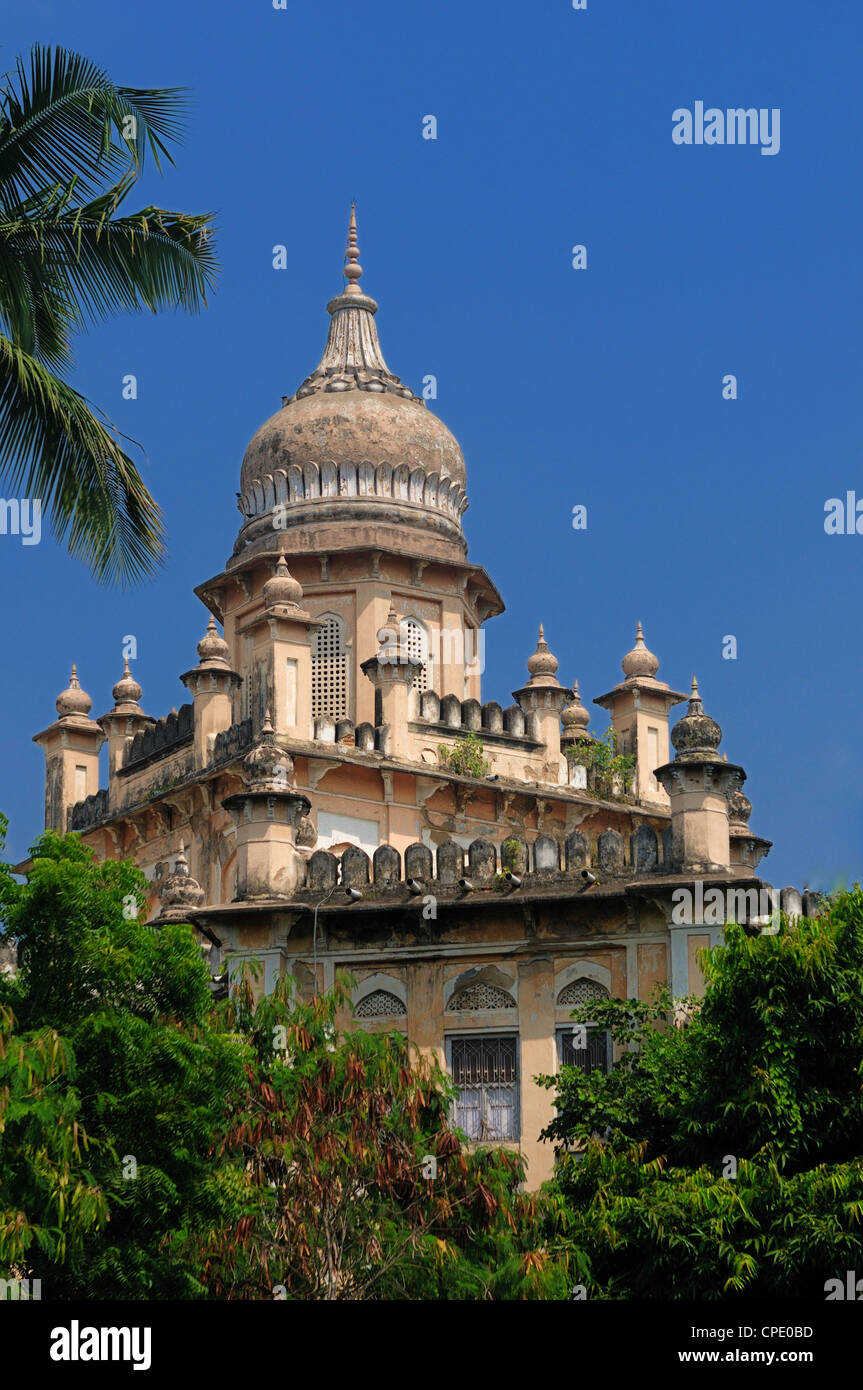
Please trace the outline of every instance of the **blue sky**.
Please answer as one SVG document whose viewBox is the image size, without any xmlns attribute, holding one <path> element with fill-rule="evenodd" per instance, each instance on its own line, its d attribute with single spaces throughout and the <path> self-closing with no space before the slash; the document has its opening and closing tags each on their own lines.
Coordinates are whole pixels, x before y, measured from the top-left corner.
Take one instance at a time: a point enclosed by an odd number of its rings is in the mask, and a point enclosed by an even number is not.
<svg viewBox="0 0 863 1390">
<path fill-rule="evenodd" d="M 4 10 L 3 67 L 34 41 L 65 44 L 103 64 L 121 85 L 191 87 L 194 113 L 174 170 L 144 178 L 131 202 L 217 213 L 220 286 L 204 316 L 125 317 L 79 340 L 74 384 L 147 448 L 146 480 L 167 514 L 171 560 L 157 579 L 127 594 L 103 590 L 46 535 L 39 547 L 0 537 L 0 580 L 7 608 L 0 806 L 12 815 L 10 851 L 19 856 L 42 825 L 43 757 L 30 736 L 49 723 L 74 659 L 98 715 L 109 708 L 124 635 L 137 636 L 144 708 L 159 716 L 187 697 L 176 675 L 190 666 L 207 617 L 191 588 L 223 567 L 239 525 L 234 496 L 247 439 L 316 364 L 326 335 L 325 301 L 338 291 L 349 200 L 357 199 L 365 289 L 379 301 L 378 327 L 388 365 L 417 390 L 428 372 L 438 377 L 437 411 L 460 440 L 468 463 L 470 552 L 502 589 L 508 612 L 488 625 L 484 698 L 510 702 L 542 619 L 564 683 L 578 677 L 585 703 L 615 684 L 639 618 L 664 680 L 681 690 L 697 672 L 706 708 L 724 728 L 723 750 L 748 770 L 753 829 L 775 842 L 762 870 L 772 883 L 829 887 L 861 877 L 861 648 L 857 628 L 863 536 L 826 536 L 824 502 L 863 487 L 860 459 L 860 18 L 853 6 L 782 0 L 726 0 L 722 6 L 595 0 L 576 13 L 569 2 L 405 5 L 394 0 L 219 4 L 9 3 Z M 674 145 L 671 112 L 701 100 L 708 106 L 781 109 L 781 152 L 766 158 L 757 147 Z M 588 506 L 588 530 L 572 530 L 573 505 Z M 138 401 L 121 399 L 125 374 L 138 376 Z M 572 245 L 587 245 L 587 270 L 572 270 Z M 722 400 L 722 378 L 737 375 L 739 399 Z M 272 269 L 272 247 L 287 245 L 288 269 Z M 438 140 L 422 140 L 422 118 L 437 117 Z M 724 636 L 737 637 L 737 660 L 722 659 Z"/>
</svg>

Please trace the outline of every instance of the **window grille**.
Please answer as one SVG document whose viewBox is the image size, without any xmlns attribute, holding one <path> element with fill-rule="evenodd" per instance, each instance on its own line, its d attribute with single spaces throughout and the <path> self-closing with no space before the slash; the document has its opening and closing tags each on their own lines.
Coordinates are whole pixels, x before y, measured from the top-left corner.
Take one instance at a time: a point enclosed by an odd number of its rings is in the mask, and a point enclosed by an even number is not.
<svg viewBox="0 0 863 1390">
<path fill-rule="evenodd" d="M 503 1009 L 513 1009 L 517 1006 L 514 998 L 504 990 L 485 984 L 467 985 L 452 996 L 448 1005 L 449 1010 L 458 1011 L 469 1011 Z"/>
<path fill-rule="evenodd" d="M 586 1073 L 599 1069 L 604 1075 L 609 1072 L 611 1065 L 611 1037 L 608 1031 L 586 1026 L 586 1048 L 575 1047 L 576 1038 L 573 1031 L 582 1025 L 574 1024 L 568 1027 L 557 1029 L 558 1053 L 559 1066 L 575 1066 Z"/>
<path fill-rule="evenodd" d="M 389 991 L 378 989 L 365 996 L 356 1007 L 354 1015 L 358 1018 L 371 1018 L 395 1016 L 405 1016 L 407 1012 L 404 1004 L 399 998 Z"/>
<path fill-rule="evenodd" d="M 601 984 L 587 977 L 579 977 L 561 990 L 557 999 L 558 1006 L 575 1006 L 598 1000 L 608 1000 L 610 996 L 609 991 Z"/>
<path fill-rule="evenodd" d="M 414 619 L 408 618 L 402 622 L 401 642 L 409 655 L 417 658 L 423 663 L 412 681 L 412 689 L 421 694 L 430 687 L 430 667 L 431 663 L 428 636 L 423 626 Z"/>
<path fill-rule="evenodd" d="M 312 718 L 325 716 L 337 719 L 349 716 L 348 667 L 348 654 L 344 645 L 343 622 L 338 616 L 324 617 L 324 626 L 317 631 L 312 658 Z"/>
<path fill-rule="evenodd" d="M 482 1036 L 476 1035 L 453 1038 L 450 1044 L 451 1070 L 453 1081 L 459 1089 L 454 1109 L 454 1122 L 470 1139 L 491 1142 L 517 1139 L 519 1134 L 517 1036 Z"/>
</svg>

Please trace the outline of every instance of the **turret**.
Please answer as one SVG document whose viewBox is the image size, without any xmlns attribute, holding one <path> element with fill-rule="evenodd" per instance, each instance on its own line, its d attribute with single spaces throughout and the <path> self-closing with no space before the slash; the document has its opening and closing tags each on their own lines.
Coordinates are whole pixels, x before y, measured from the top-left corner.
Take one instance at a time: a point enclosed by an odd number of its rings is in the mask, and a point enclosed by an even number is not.
<svg viewBox="0 0 863 1390">
<path fill-rule="evenodd" d="M 669 686 L 656 678 L 660 660 L 646 647 L 641 622 L 637 623 L 635 646 L 624 657 L 621 663 L 625 679 L 606 694 L 596 698 L 593 702 L 609 711 L 611 725 L 617 734 L 620 754 L 635 756 L 633 791 L 638 801 L 667 804 L 667 796 L 656 775 L 656 769 L 669 759 L 669 713 L 671 708 L 685 700 L 686 695 L 671 690 Z"/>
<path fill-rule="evenodd" d="M 687 714 L 672 729 L 671 741 L 676 751 L 674 760 L 658 768 L 655 775 L 670 797 L 672 817 L 672 869 L 684 872 L 709 873 L 728 869 L 731 865 L 729 826 L 729 798 L 742 787 L 746 774 L 743 768 L 724 761 L 717 750 L 722 737 L 721 727 L 704 712 L 696 678 L 694 676 Z"/>
<path fill-rule="evenodd" d="M 120 784 L 117 778 L 118 771 L 122 767 L 127 749 L 138 732 L 155 722 L 145 714 L 140 705 L 142 687 L 131 674 L 128 659 L 124 657 L 124 668 L 123 675 L 113 688 L 114 707 L 97 721 L 107 739 L 108 747 L 109 807 L 114 810 L 120 801 Z"/>
<path fill-rule="evenodd" d="M 43 731 L 33 736 L 33 741 L 43 748 L 46 761 L 45 786 L 45 828 L 66 833 L 68 809 L 99 791 L 99 751 L 105 736 L 100 725 L 89 717 L 93 699 L 80 687 L 76 665 L 72 665 L 69 685 L 56 699 L 58 718 Z"/>
<path fill-rule="evenodd" d="M 214 618 L 211 616 L 204 636 L 197 645 L 199 664 L 179 677 L 193 697 L 194 719 L 194 748 L 196 768 L 204 768 L 212 759 L 214 742 L 217 734 L 230 728 L 233 722 L 233 699 L 235 690 L 241 685 L 241 677 L 231 669 L 228 659 L 229 651 L 227 642 L 219 635 Z"/>
<path fill-rule="evenodd" d="M 566 781 L 569 773 L 562 760 L 561 741 L 561 713 L 573 696 L 573 692 L 562 687 L 557 679 L 558 660 L 551 652 L 545 640 L 543 624 L 540 624 L 536 650 L 528 659 L 529 680 L 525 686 L 513 692 L 513 696 L 527 717 L 529 730 L 544 745 L 543 780 L 555 784 Z"/>
</svg>

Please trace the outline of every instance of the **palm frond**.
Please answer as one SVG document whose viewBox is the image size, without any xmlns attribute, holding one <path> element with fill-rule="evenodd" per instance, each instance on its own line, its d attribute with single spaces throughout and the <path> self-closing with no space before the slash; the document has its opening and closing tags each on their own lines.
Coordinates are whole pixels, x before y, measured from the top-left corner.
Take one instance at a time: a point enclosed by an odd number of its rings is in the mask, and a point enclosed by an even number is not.
<svg viewBox="0 0 863 1390">
<path fill-rule="evenodd" d="M 10 487 L 33 499 L 38 498 L 50 512 L 54 534 L 66 543 L 71 554 L 86 561 L 100 581 L 125 584 L 152 573 L 164 556 L 161 514 L 132 461 L 106 426 L 93 412 L 83 397 L 9 339 L 0 335 L 0 455 Z"/>
<path fill-rule="evenodd" d="M 15 318 L 6 317 L 11 337 L 42 360 L 47 360 L 27 342 L 35 340 L 35 324 L 26 323 L 26 311 L 31 302 L 50 316 L 51 323 L 66 324 L 67 330 L 104 319 L 117 312 L 180 307 L 194 313 L 206 304 L 206 292 L 213 286 L 217 268 L 211 235 L 212 214 L 189 215 L 150 206 L 120 219 L 113 215 L 135 178 L 132 173 L 105 194 L 82 207 L 69 207 L 53 196 L 34 216 L 0 219 L 0 280 L 11 287 L 24 278 L 32 291 L 6 310 L 4 284 L 0 284 L 0 313 L 15 311 Z"/>
<path fill-rule="evenodd" d="M 20 57 L 14 70 L 0 81 L 0 202 L 7 205 L 56 186 L 67 187 L 74 179 L 81 199 L 89 198 L 130 165 L 141 168 L 149 151 L 159 169 L 163 158 L 172 163 L 168 143 L 177 141 L 182 133 L 189 95 L 183 88 L 141 89 L 115 86 L 106 72 L 85 57 L 61 47 L 36 45 L 30 51 L 29 69 Z"/>
</svg>

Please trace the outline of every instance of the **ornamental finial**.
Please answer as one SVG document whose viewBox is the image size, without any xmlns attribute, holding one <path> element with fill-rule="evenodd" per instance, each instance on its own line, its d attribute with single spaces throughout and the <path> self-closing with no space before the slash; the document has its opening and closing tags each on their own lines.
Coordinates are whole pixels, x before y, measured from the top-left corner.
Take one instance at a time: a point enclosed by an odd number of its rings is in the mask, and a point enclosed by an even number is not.
<svg viewBox="0 0 863 1390">
<path fill-rule="evenodd" d="M 348 235 L 345 256 L 344 274 L 349 283 L 344 293 L 351 295 L 358 295 L 362 293 L 357 282 L 361 277 L 363 272 L 358 260 L 359 256 L 359 249 L 357 239 L 357 227 L 355 203 L 352 202 Z"/>
</svg>

